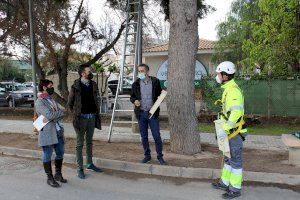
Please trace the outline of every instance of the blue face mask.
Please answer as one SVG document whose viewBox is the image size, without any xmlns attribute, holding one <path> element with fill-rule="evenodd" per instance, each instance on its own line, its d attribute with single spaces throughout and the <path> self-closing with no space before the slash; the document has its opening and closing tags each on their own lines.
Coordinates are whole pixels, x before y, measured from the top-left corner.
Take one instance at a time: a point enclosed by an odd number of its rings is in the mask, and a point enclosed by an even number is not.
<svg viewBox="0 0 300 200">
<path fill-rule="evenodd" d="M 138 78 L 142 80 L 145 80 L 146 77 L 144 73 L 138 73 Z"/>
</svg>

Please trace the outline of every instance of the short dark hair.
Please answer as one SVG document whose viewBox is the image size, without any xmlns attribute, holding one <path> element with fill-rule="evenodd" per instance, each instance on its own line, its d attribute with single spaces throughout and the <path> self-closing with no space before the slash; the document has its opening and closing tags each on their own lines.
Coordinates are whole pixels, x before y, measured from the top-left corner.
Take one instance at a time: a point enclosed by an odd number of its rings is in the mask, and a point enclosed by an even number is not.
<svg viewBox="0 0 300 200">
<path fill-rule="evenodd" d="M 44 91 L 43 87 L 47 87 L 49 84 L 53 84 L 54 83 L 50 80 L 46 79 L 42 79 L 42 81 L 41 79 L 38 86 L 38 90 L 41 92 Z"/>
<path fill-rule="evenodd" d="M 143 64 L 138 65 L 138 67 L 144 67 L 148 72 L 150 70 L 149 66 L 147 64 L 141 63 Z"/>
<path fill-rule="evenodd" d="M 81 74 L 85 71 L 86 68 L 91 67 L 90 65 L 86 64 L 83 64 L 79 65 L 78 69 L 78 73 L 81 78 Z"/>
</svg>

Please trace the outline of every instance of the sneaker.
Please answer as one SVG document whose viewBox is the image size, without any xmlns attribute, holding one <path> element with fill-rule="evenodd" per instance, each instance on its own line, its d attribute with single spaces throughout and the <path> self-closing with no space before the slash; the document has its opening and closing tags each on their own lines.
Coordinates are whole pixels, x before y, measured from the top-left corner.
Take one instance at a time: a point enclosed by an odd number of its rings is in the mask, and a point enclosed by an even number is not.
<svg viewBox="0 0 300 200">
<path fill-rule="evenodd" d="M 241 192 L 237 192 L 229 191 L 226 193 L 225 193 L 222 195 L 223 199 L 233 199 L 241 196 Z"/>
<path fill-rule="evenodd" d="M 164 160 L 163 158 L 158 158 L 158 160 L 161 166 L 162 165 L 167 165 L 167 164 Z"/>
<path fill-rule="evenodd" d="M 98 173 L 104 172 L 99 168 L 94 165 L 95 164 L 90 164 L 89 166 L 88 164 L 87 170 L 91 170 Z"/>
<path fill-rule="evenodd" d="M 150 162 L 151 161 L 151 157 L 144 157 L 144 159 L 140 162 L 143 163 L 145 163 L 143 164 Z"/>
<path fill-rule="evenodd" d="M 219 182 L 213 183 L 212 182 L 212 187 L 215 189 L 220 189 L 221 190 L 228 191 L 229 187 L 224 184 L 223 184 L 218 181 Z"/>
<path fill-rule="evenodd" d="M 85 179 L 85 175 L 83 169 L 80 169 L 76 172 L 78 173 L 78 177 L 81 179 Z"/>
</svg>

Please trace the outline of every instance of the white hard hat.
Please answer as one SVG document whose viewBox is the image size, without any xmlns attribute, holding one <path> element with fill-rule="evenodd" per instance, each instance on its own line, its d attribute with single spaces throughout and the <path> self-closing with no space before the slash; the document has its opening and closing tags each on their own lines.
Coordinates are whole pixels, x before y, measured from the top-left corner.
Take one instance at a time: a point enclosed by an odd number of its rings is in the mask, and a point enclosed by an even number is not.
<svg viewBox="0 0 300 200">
<path fill-rule="evenodd" d="M 234 74 L 236 72 L 236 68 L 234 64 L 235 63 L 233 63 L 229 61 L 225 61 L 221 63 L 217 66 L 216 71 L 218 73 L 224 72 L 228 74 Z"/>
</svg>

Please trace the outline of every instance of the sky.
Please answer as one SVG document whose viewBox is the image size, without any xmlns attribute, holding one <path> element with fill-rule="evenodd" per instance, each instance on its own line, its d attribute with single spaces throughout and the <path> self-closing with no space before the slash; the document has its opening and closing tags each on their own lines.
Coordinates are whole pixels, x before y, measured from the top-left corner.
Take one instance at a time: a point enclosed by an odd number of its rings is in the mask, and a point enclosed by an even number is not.
<svg viewBox="0 0 300 200">
<path fill-rule="evenodd" d="M 229 12 L 231 4 L 234 0 L 205 0 L 207 4 L 208 4 L 216 8 L 216 11 L 207 15 L 208 16 L 201 20 L 200 19 L 198 25 L 199 37 L 201 38 L 213 40 L 217 40 L 217 36 L 216 25 L 220 22 L 224 21 L 226 18 L 226 14 Z"/>
<path fill-rule="evenodd" d="M 230 6 L 233 0 L 205 0 L 206 3 L 216 8 L 216 11 L 207 15 L 204 19 L 200 20 L 199 21 L 199 37 L 202 38 L 212 40 L 217 40 L 217 38 L 216 25 L 220 22 L 225 20 L 227 12 L 228 14 L 230 7 Z M 99 19 L 104 17 L 105 13 L 109 12 L 110 15 L 114 15 L 115 20 L 119 20 L 116 13 L 114 12 L 109 11 L 109 9 L 105 8 L 105 4 L 106 0 L 89 0 L 86 2 L 89 8 L 92 20 L 98 21 Z M 153 13 L 154 7 L 152 10 L 151 8 L 151 13 Z M 160 20 L 164 18 L 162 17 L 161 16 Z"/>
</svg>

